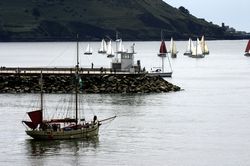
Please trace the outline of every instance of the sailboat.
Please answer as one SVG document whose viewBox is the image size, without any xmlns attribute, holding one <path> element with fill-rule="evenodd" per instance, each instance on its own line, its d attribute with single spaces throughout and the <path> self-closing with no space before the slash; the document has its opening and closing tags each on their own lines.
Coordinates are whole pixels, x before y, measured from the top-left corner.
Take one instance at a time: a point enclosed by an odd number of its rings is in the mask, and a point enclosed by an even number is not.
<svg viewBox="0 0 250 166">
<path fill-rule="evenodd" d="M 204 35 L 203 35 L 200 42 L 201 44 L 202 52 L 204 55 L 208 55 L 209 53 L 209 51 L 207 43 L 206 43 Z"/>
<path fill-rule="evenodd" d="M 162 39 L 160 47 L 159 52 L 157 55 L 161 58 L 162 62 L 162 66 L 160 67 L 153 67 L 150 72 L 149 75 L 153 76 L 168 77 L 172 77 L 172 72 L 173 74 L 171 64 L 168 56 L 167 49 L 165 43 L 165 42 L 161 36 Z M 168 59 L 169 64 L 171 71 L 169 72 L 165 72 L 165 68 L 164 63 L 166 56 Z"/>
<path fill-rule="evenodd" d="M 193 42 L 191 38 L 189 38 L 189 39 L 186 52 L 183 54 L 188 56 L 192 55 L 192 50 L 194 47 Z"/>
<path fill-rule="evenodd" d="M 197 39 L 195 47 L 193 47 L 192 51 L 192 55 L 191 53 L 190 57 L 195 58 L 204 58 L 205 56 L 202 51 L 201 43 L 200 42 L 198 38 Z"/>
<path fill-rule="evenodd" d="M 117 53 L 122 53 L 126 52 L 126 51 L 123 44 L 122 43 L 122 39 L 118 39 L 119 43 L 119 44 L 118 48 Z"/>
<path fill-rule="evenodd" d="M 112 44 L 111 40 L 110 40 L 107 47 L 107 57 L 110 58 L 114 57 L 115 56 L 114 53 L 112 46 Z"/>
<path fill-rule="evenodd" d="M 90 44 L 88 44 L 85 52 L 83 53 L 86 55 L 92 55 L 93 51 L 91 47 L 90 48 Z"/>
<path fill-rule="evenodd" d="M 102 120 L 98 120 L 96 115 L 92 121 L 86 122 L 85 119 L 79 119 L 79 104 L 78 99 L 79 99 L 78 95 L 80 78 L 78 72 L 79 74 L 79 61 L 78 40 L 77 42 L 77 63 L 75 69 L 75 82 L 74 80 L 75 88 L 74 92 L 75 96 L 75 110 L 71 110 L 74 112 L 74 118 L 70 117 L 66 115 L 64 118 L 58 119 L 55 118 L 51 119 L 45 119 L 44 115 L 43 100 L 43 91 L 42 70 L 41 72 L 40 87 L 41 91 L 40 96 L 40 108 L 36 110 L 27 113 L 30 118 L 30 121 L 22 121 L 25 125 L 27 130 L 26 131 L 27 135 L 35 139 L 42 140 L 60 140 L 65 139 L 90 138 L 94 138 L 98 135 L 99 131 L 99 127 L 103 121 L 114 119 L 116 116 Z"/>
<path fill-rule="evenodd" d="M 98 52 L 98 53 L 103 54 L 105 54 L 107 51 L 107 45 L 105 40 L 103 39 L 102 39 L 100 48 Z"/>
<path fill-rule="evenodd" d="M 171 38 L 170 45 L 170 54 L 172 58 L 176 58 L 177 56 L 178 51 L 177 51 L 175 42 L 174 42 L 173 38 Z"/>
<path fill-rule="evenodd" d="M 165 43 L 165 42 L 163 39 L 161 42 L 160 49 L 158 55 L 160 57 L 166 57 L 167 53 L 167 49 Z"/>
<path fill-rule="evenodd" d="M 250 40 L 249 40 L 245 50 L 245 54 L 243 55 L 247 56 L 250 56 Z"/>
</svg>

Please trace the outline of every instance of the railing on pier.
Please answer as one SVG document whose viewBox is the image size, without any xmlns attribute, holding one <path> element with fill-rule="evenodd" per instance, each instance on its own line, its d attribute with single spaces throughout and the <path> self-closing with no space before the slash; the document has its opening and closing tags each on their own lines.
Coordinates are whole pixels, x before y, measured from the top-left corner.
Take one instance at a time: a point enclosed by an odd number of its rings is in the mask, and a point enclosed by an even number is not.
<svg viewBox="0 0 250 166">
<path fill-rule="evenodd" d="M 75 68 L 71 68 L 53 67 L 43 67 L 45 68 L 39 67 L 1 67 L 0 70 L 0 74 L 37 74 L 41 73 L 42 70 L 44 74 L 74 74 L 75 72 Z M 128 70 L 113 70 L 110 68 L 106 68 L 100 67 L 102 68 L 79 68 L 79 74 L 138 74 L 138 72 L 132 72 Z"/>
</svg>

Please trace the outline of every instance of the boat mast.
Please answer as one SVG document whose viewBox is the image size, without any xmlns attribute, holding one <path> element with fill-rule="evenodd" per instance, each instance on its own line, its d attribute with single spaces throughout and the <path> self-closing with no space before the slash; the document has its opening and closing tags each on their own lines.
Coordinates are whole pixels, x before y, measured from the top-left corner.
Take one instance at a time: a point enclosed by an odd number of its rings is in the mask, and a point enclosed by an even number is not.
<svg viewBox="0 0 250 166">
<path fill-rule="evenodd" d="M 118 36 L 118 32 L 116 30 L 116 41 L 115 39 L 116 45 L 116 60 L 118 63 L 118 41 L 119 43 Z"/>
<path fill-rule="evenodd" d="M 78 79 L 79 75 L 78 77 L 79 65 L 79 46 L 78 37 L 78 33 L 77 36 L 77 61 L 75 73 L 76 75 L 75 90 L 75 100 L 76 100 L 75 102 L 76 106 L 75 104 L 75 109 L 76 119 L 75 120 L 77 125 L 78 121 L 78 84 L 79 80 L 78 82 L 79 78 Z"/>
<path fill-rule="evenodd" d="M 162 56 L 162 73 L 164 73 L 164 56 Z M 161 28 L 161 41 L 164 42 L 165 42 L 163 36 L 163 30 Z M 166 52 L 166 54 L 167 54 L 167 53 Z"/>
<path fill-rule="evenodd" d="M 40 85 L 41 91 L 40 96 L 41 100 L 40 103 L 41 101 L 40 105 L 41 109 L 40 107 L 42 114 L 42 122 L 43 120 L 43 80 L 42 75 L 42 71 L 41 69 L 40 81 Z"/>
</svg>

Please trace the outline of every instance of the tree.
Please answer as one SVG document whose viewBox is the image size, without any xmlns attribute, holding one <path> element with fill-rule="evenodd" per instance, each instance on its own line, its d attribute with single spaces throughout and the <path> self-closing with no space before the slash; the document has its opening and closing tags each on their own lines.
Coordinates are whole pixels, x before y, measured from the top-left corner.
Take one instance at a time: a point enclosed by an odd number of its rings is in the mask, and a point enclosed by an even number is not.
<svg viewBox="0 0 250 166">
<path fill-rule="evenodd" d="M 181 12 L 187 15 L 191 14 L 190 13 L 185 7 L 181 6 L 180 5 L 179 9 Z"/>
</svg>

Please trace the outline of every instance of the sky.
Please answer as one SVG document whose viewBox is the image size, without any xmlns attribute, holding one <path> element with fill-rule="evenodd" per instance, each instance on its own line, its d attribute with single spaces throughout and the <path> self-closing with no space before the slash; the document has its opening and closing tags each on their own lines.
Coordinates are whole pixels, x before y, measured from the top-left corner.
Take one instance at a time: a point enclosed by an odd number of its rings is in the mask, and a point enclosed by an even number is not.
<svg viewBox="0 0 250 166">
<path fill-rule="evenodd" d="M 209 23 L 210 21 L 215 24 L 219 25 L 223 22 L 227 25 L 234 28 L 238 31 L 243 31 L 250 32 L 250 20 L 248 17 L 249 14 L 250 0 L 164 0 L 165 2 L 174 7 L 179 8 L 180 6 L 184 6 L 187 10 L 188 9 L 191 14 L 199 18 L 203 18 L 207 20 Z"/>
</svg>

